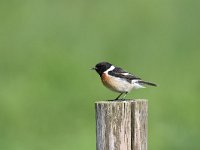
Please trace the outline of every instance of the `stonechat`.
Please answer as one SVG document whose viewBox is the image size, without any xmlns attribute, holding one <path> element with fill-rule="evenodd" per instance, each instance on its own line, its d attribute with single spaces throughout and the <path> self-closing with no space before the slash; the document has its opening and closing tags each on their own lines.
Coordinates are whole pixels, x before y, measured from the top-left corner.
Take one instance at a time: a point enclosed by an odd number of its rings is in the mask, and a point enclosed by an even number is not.
<svg viewBox="0 0 200 150">
<path fill-rule="evenodd" d="M 123 100 L 127 94 L 134 89 L 146 88 L 146 85 L 153 86 L 157 86 L 157 85 L 151 82 L 149 82 L 145 81 L 138 77 L 126 71 L 119 67 L 116 67 L 108 62 L 101 62 L 97 64 L 96 65 L 94 68 L 91 69 L 95 70 L 100 75 L 102 83 L 108 88 L 113 91 L 120 93 L 120 95 L 114 100 L 118 100 L 121 96 L 122 94 L 126 94 L 123 96 Z"/>
</svg>

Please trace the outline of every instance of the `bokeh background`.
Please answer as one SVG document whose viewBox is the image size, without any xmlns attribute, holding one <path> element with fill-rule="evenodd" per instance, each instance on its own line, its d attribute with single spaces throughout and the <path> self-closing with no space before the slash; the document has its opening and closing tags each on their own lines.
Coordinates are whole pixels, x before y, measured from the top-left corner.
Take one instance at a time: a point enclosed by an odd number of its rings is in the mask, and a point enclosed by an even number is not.
<svg viewBox="0 0 200 150">
<path fill-rule="evenodd" d="M 146 80 L 159 84 L 159 88 L 150 88 L 130 93 L 126 98 L 144 98 L 149 100 L 149 150 L 195 150 L 200 149 L 200 68 L 200 0 L 194 0 L 133 0 L 115 1 L 109 0 L 105 1 L 77 0 L 0 0 L 0 150 L 95 150 L 95 122 L 94 101 L 116 98 L 117 94 L 110 91 L 103 87 L 97 74 L 89 70 L 99 61 L 108 61 L 122 67 Z"/>
</svg>

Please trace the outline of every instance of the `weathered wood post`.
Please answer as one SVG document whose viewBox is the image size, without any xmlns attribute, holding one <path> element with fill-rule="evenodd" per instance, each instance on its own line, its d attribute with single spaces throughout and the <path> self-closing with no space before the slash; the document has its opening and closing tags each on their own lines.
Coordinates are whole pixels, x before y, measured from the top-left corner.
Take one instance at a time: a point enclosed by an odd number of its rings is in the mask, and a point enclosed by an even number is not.
<svg viewBox="0 0 200 150">
<path fill-rule="evenodd" d="M 146 100 L 139 99 L 137 100 L 114 101 L 103 101 L 97 102 L 95 103 L 96 113 L 96 146 L 97 150 L 147 150 L 147 122 L 148 112 L 147 114 L 148 106 L 148 101 Z"/>
</svg>

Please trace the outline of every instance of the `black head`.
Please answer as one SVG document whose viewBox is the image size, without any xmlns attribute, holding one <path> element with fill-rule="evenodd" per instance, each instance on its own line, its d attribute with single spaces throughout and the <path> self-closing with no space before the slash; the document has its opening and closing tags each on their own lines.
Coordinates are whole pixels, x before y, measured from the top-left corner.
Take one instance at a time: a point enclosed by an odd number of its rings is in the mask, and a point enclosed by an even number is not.
<svg viewBox="0 0 200 150">
<path fill-rule="evenodd" d="M 97 64 L 96 65 L 94 68 L 91 69 L 97 70 L 95 71 L 101 76 L 103 72 L 110 68 L 110 67 L 113 65 L 107 62 L 101 62 Z"/>
</svg>

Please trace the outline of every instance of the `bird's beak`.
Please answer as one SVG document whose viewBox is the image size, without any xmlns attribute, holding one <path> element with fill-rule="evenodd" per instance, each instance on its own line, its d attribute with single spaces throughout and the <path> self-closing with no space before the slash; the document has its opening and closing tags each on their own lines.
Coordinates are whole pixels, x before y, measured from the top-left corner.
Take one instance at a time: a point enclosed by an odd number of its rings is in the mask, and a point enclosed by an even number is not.
<svg viewBox="0 0 200 150">
<path fill-rule="evenodd" d="M 90 68 L 90 70 L 96 70 L 96 67 L 92 67 L 94 68 Z"/>
</svg>

